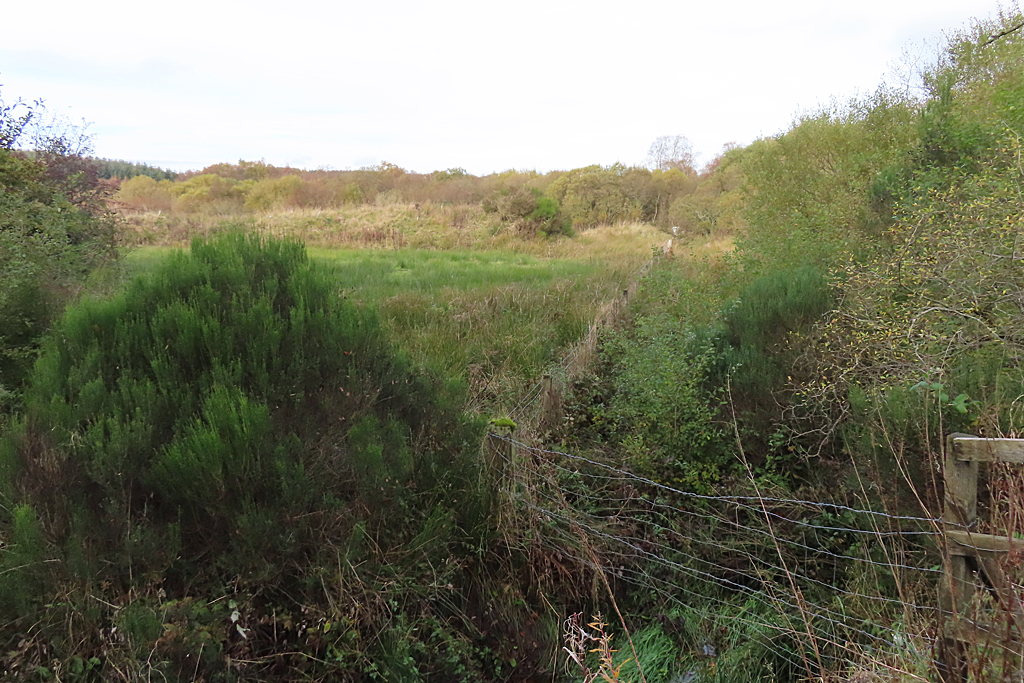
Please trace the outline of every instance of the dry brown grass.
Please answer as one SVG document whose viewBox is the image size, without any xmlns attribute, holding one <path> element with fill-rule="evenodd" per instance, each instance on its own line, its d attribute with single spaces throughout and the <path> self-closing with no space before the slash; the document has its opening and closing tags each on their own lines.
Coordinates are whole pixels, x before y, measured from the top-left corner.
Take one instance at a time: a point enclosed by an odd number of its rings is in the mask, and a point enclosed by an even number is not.
<svg viewBox="0 0 1024 683">
<path fill-rule="evenodd" d="M 545 258 L 596 259 L 642 263 L 649 257 L 651 248 L 666 243 L 666 234 L 646 224 L 607 225 L 580 232 L 575 238 L 525 238 L 501 225 L 493 214 L 487 214 L 477 205 L 438 205 L 429 203 L 422 204 L 357 205 L 334 209 L 292 209 L 250 214 L 185 214 L 154 212 L 125 212 L 124 217 L 128 241 L 136 245 L 185 246 L 193 236 L 209 234 L 230 225 L 247 225 L 271 235 L 298 238 L 314 246 L 354 248 L 392 248 L 509 250 Z"/>
<path fill-rule="evenodd" d="M 194 236 L 208 234 L 229 225 L 247 225 L 271 235 L 294 237 L 314 245 L 326 247 L 417 248 L 468 248 L 498 229 L 494 217 L 486 214 L 476 205 L 407 204 L 356 205 L 333 209 L 289 209 L 255 213 L 216 214 L 210 213 L 185 214 L 153 212 L 125 212 L 124 217 L 131 241 L 137 244 L 183 246 Z"/>
</svg>

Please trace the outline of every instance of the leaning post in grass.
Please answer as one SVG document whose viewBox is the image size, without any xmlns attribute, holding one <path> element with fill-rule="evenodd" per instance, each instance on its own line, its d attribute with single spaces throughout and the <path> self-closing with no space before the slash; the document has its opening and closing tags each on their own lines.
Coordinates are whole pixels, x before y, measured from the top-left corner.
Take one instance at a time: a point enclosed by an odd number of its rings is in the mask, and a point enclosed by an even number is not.
<svg viewBox="0 0 1024 683">
<path fill-rule="evenodd" d="M 551 427 L 554 421 L 555 404 L 552 378 L 551 374 L 547 373 L 542 376 L 541 407 L 541 420 L 542 426 L 546 429 Z"/>
<path fill-rule="evenodd" d="M 488 447 L 488 468 L 491 474 L 490 480 L 493 484 L 495 491 L 504 486 L 506 477 L 513 462 L 514 446 L 511 437 L 517 425 L 510 417 L 503 417 L 490 420 L 489 424 Z"/>
</svg>

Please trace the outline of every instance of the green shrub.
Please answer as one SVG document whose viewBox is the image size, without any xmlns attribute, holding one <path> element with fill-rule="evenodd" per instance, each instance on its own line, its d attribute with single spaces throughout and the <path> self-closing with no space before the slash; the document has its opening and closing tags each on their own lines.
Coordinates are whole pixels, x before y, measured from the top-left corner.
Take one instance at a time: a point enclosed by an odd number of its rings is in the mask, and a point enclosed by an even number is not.
<svg viewBox="0 0 1024 683">
<path fill-rule="evenodd" d="M 504 223 L 524 233 L 548 235 L 562 234 L 569 236 L 573 235 L 571 221 L 563 217 L 558 201 L 550 197 L 544 196 L 540 190 L 520 185 L 515 185 L 497 190 L 484 200 L 482 205 L 485 212 L 497 214 Z"/>
<path fill-rule="evenodd" d="M 167 186 L 173 197 L 173 210 L 183 212 L 212 213 L 232 213 L 241 210 L 244 200 L 243 187 L 240 182 L 211 173 L 191 177 L 183 181 L 172 183 Z"/>
<path fill-rule="evenodd" d="M 11 516 L 10 533 L 0 555 L 0 606 L 7 615 L 21 615 L 29 613 L 42 602 L 45 572 L 43 564 L 46 557 L 47 547 L 36 511 L 30 505 L 22 504 L 14 507 Z"/>
<path fill-rule="evenodd" d="M 282 208 L 292 203 L 296 195 L 302 190 L 303 182 L 299 175 L 292 174 L 277 178 L 269 178 L 256 181 L 245 195 L 245 207 L 250 210 L 261 211 Z"/>
<path fill-rule="evenodd" d="M 172 190 L 174 186 L 171 179 L 164 179 L 158 180 L 147 175 L 136 175 L 123 181 L 115 197 L 117 201 L 121 202 L 131 208 L 153 211 L 170 211 L 173 206 L 175 196 Z"/>
<path fill-rule="evenodd" d="M 717 422 L 717 397 L 705 387 L 714 351 L 708 344 L 701 344 L 685 324 L 667 315 L 639 318 L 633 330 L 608 337 L 605 342 L 606 361 L 610 363 L 610 395 L 605 406 L 597 406 L 591 421 L 606 422 L 612 436 L 621 445 L 633 467 L 645 474 L 691 490 L 708 491 L 728 471 L 730 458 L 724 447 L 724 436 Z"/>
<path fill-rule="evenodd" d="M 757 141 L 734 156 L 745 179 L 746 204 L 744 212 L 750 227 L 738 242 L 739 256 L 747 273 L 764 274 L 772 270 L 792 270 L 805 265 L 816 265 L 826 270 L 871 247 L 890 217 L 884 213 L 884 203 L 873 208 L 868 200 L 868 192 L 881 170 L 904 163 L 918 142 L 919 130 L 914 124 L 916 111 L 913 103 L 902 93 L 880 88 L 873 94 L 802 117 L 792 129 L 781 135 Z"/>
<path fill-rule="evenodd" d="M 236 570 L 260 568 L 275 553 L 312 552 L 301 540 L 315 531 L 297 523 L 325 498 L 374 502 L 402 494 L 405 480 L 423 474 L 421 496 L 443 479 L 457 496 L 474 477 L 462 456 L 476 429 L 457 415 L 444 387 L 393 350 L 371 312 L 348 303 L 328 276 L 310 263 L 302 245 L 232 233 L 207 241 L 195 240 L 190 253 L 178 253 L 154 274 L 133 281 L 125 293 L 108 301 L 86 301 L 68 311 L 45 348 L 27 398 L 28 419 L 9 436 L 4 448 L 9 497 L 27 496 L 46 511 L 54 539 L 68 541 L 72 514 L 87 520 L 84 533 L 130 566 L 163 570 L 176 560 L 151 549 L 182 547 L 182 559 L 236 552 Z M 43 471 L 40 459 L 53 457 L 55 470 Z M 46 455 L 36 444 L 46 438 Z"/>
<path fill-rule="evenodd" d="M 715 293 L 664 261 L 649 274 L 640 293 L 630 304 L 638 313 L 634 326 L 605 339 L 605 379 L 590 389 L 581 386 L 586 414 L 582 421 L 591 436 L 618 444 L 633 466 L 658 479 L 696 490 L 705 490 L 721 481 L 740 462 L 734 455 L 733 416 L 751 464 L 762 473 L 781 476 L 783 482 L 802 472 L 806 463 L 789 436 L 785 412 L 791 397 L 797 371 L 796 359 L 804 349 L 804 335 L 834 304 L 828 281 L 816 267 L 773 272 L 756 279 L 729 304 L 716 311 L 717 298 L 726 292 Z"/>
<path fill-rule="evenodd" d="M 792 335 L 806 331 L 832 308 L 833 300 L 828 281 L 819 269 L 813 265 L 789 270 L 773 271 L 756 279 L 741 291 L 739 297 L 724 315 L 725 331 L 723 340 L 727 345 L 723 353 L 735 389 L 741 392 L 766 394 L 787 384 L 787 375 L 793 371 Z"/>
<path fill-rule="evenodd" d="M 76 206 L 57 181 L 49 178 L 49 168 L 12 150 L 0 148 L 0 262 L 3 266 L 0 270 L 0 415 L 17 407 L 17 398 L 36 358 L 41 337 L 64 304 L 82 284 L 90 268 L 113 256 L 113 224 L 109 218 L 97 213 L 91 205 Z"/>
<path fill-rule="evenodd" d="M 608 167 L 590 166 L 564 173 L 550 184 L 548 194 L 560 204 L 562 212 L 575 228 L 589 228 L 601 224 L 640 220 L 644 213 L 643 199 L 632 196 L 627 190 L 626 180 L 634 171 L 618 163 Z M 650 173 L 643 171 L 649 179 Z"/>
</svg>

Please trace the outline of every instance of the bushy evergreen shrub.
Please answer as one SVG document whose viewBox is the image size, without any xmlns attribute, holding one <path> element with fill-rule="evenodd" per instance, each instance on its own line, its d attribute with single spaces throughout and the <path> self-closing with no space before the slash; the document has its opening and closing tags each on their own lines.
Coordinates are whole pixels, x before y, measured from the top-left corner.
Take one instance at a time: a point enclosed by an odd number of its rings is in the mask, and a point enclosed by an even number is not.
<svg viewBox="0 0 1024 683">
<path fill-rule="evenodd" d="M 455 394 L 427 372 L 415 369 L 386 339 L 372 312 L 349 304 L 338 286 L 308 260 L 303 245 L 231 232 L 208 241 L 195 240 L 190 253 L 178 253 L 154 274 L 134 280 L 123 294 L 109 300 L 84 302 L 68 311 L 46 345 L 26 398 L 27 416 L 0 448 L 6 502 L 29 501 L 45 520 L 44 531 L 59 553 L 83 547 L 103 558 L 107 579 L 125 581 L 146 570 L 189 583 L 227 568 L 230 574 L 282 572 L 286 564 L 297 567 L 316 553 L 326 511 L 369 506 L 374 523 L 416 526 L 412 518 L 450 505 L 460 521 L 472 509 L 477 428 L 458 414 Z M 97 564 L 85 557 L 76 566 L 93 569 Z M 461 497 L 458 507 L 444 501 Z"/>
<path fill-rule="evenodd" d="M 45 568 L 43 564 L 47 550 L 46 544 L 36 511 L 29 504 L 15 505 L 11 512 L 11 522 L 0 559 L 0 607 L 7 615 L 21 615 L 29 613 L 39 605 L 44 587 Z"/>
<path fill-rule="evenodd" d="M 800 268 L 774 270 L 756 278 L 739 292 L 739 296 L 722 311 L 722 330 L 709 329 L 705 334 L 715 334 L 716 363 L 709 368 L 710 385 L 729 388 L 730 416 L 734 415 L 746 453 L 754 465 L 777 478 L 780 483 L 802 474 L 806 463 L 800 452 L 804 446 L 791 438 L 799 431 L 790 421 L 789 411 L 794 387 L 801 378 L 802 367 L 797 361 L 807 346 L 807 334 L 833 306 L 833 298 L 828 280 L 817 266 L 805 266 Z"/>
<path fill-rule="evenodd" d="M 739 391 L 765 393 L 786 386 L 787 374 L 792 372 L 791 335 L 808 329 L 832 308 L 833 300 L 827 280 L 820 269 L 813 265 L 789 270 L 774 271 L 757 278 L 741 291 L 738 298 L 725 313 L 724 358 L 732 378 L 733 386 Z"/>
</svg>

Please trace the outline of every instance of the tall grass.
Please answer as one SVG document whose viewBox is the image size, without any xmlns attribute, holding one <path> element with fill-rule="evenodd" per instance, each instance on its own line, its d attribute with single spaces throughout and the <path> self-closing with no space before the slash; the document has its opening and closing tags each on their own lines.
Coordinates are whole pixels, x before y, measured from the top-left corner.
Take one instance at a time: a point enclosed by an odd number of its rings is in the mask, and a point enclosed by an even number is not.
<svg viewBox="0 0 1024 683">
<path fill-rule="evenodd" d="M 597 227 L 583 232 L 575 239 L 548 239 L 526 238 L 502 225 L 494 214 L 485 213 L 478 204 L 443 205 L 428 203 L 421 204 L 352 205 L 334 209 L 291 209 L 265 212 L 249 216 L 235 214 L 136 212 L 124 215 L 126 239 L 134 245 L 164 245 L 185 246 L 193 236 L 204 236 L 243 221 L 254 229 L 274 236 L 300 239 L 310 245 L 353 248 L 492 249 L 520 251 L 541 256 L 574 256 L 602 253 L 614 261 L 626 253 L 647 252 L 650 246 L 664 242 L 667 238 L 665 234 L 646 224 L 624 224 Z"/>
<path fill-rule="evenodd" d="M 446 252 L 414 250 L 382 251 L 313 251 L 314 255 L 332 264 L 351 298 L 376 307 L 385 325 L 413 357 L 442 369 L 446 375 L 462 377 L 470 383 L 471 410 L 497 411 L 520 398 L 523 391 L 560 355 L 560 351 L 584 337 L 603 304 L 621 293 L 637 273 L 636 251 L 646 259 L 650 255 L 636 249 L 619 263 L 583 257 L 587 247 L 577 247 L 574 259 L 570 249 L 561 247 L 564 258 L 544 258 L 510 251 Z"/>
<path fill-rule="evenodd" d="M 331 209 L 286 209 L 241 216 L 238 212 L 216 213 L 187 213 L 152 211 L 126 214 L 124 218 L 129 239 L 137 244 L 184 245 L 194 236 L 216 232 L 223 224 L 245 222 L 255 229 L 277 237 L 293 237 L 309 243 L 330 246 L 393 248 L 403 246 L 440 249 L 469 248 L 500 232 L 501 225 L 493 215 L 485 214 L 478 205 L 438 205 L 427 203 L 420 206 L 411 204 L 354 205 Z"/>
</svg>

